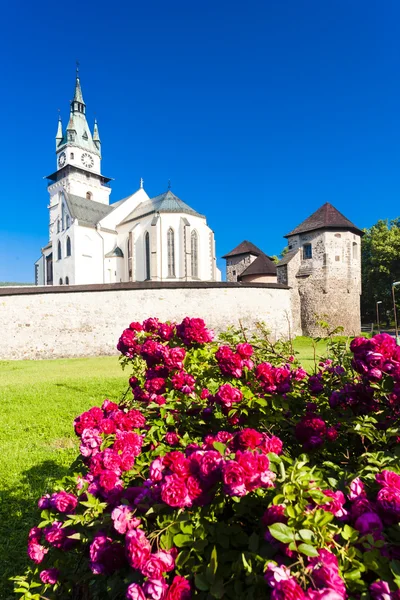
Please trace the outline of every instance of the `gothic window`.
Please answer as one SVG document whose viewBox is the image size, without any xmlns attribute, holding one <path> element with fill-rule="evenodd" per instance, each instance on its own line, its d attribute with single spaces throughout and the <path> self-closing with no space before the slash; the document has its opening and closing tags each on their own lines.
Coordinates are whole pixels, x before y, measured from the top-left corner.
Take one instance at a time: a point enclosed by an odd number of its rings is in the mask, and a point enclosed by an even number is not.
<svg viewBox="0 0 400 600">
<path fill-rule="evenodd" d="M 67 275 L 65 279 L 65 284 L 68 285 L 69 285 L 69 278 Z"/>
<path fill-rule="evenodd" d="M 70 218 L 68 214 L 66 216 L 66 228 L 67 230 L 70 226 Z"/>
<path fill-rule="evenodd" d="M 198 235 L 196 231 L 194 230 L 191 234 L 191 271 L 192 277 L 198 278 Z"/>
<path fill-rule="evenodd" d="M 66 205 L 62 204 L 62 216 L 61 220 L 62 224 L 62 230 L 64 230 L 65 226 L 65 206 Z"/>
<path fill-rule="evenodd" d="M 62 258 L 61 243 L 62 242 L 58 241 L 58 250 L 57 255 L 59 261 Z"/>
<path fill-rule="evenodd" d="M 175 277 L 175 255 L 174 234 L 174 230 L 170 227 L 167 233 L 167 243 L 168 265 L 168 277 Z"/>
<path fill-rule="evenodd" d="M 57 233 L 60 233 L 60 221 L 58 218 L 57 223 Z"/>
<path fill-rule="evenodd" d="M 150 237 L 148 232 L 146 232 L 145 235 L 145 268 L 146 280 L 150 280 L 151 271 L 150 268 Z"/>
<path fill-rule="evenodd" d="M 59 280 L 59 285 L 63 285 L 63 280 L 61 277 Z"/>
<path fill-rule="evenodd" d="M 86 199 L 91 200 L 92 200 L 93 195 L 92 194 L 91 192 L 87 192 L 86 195 Z"/>
<path fill-rule="evenodd" d="M 67 236 L 66 241 L 66 257 L 71 256 L 71 241 L 69 236 Z"/>
<path fill-rule="evenodd" d="M 310 244 L 304 244 L 303 247 L 303 259 L 311 259 L 312 257 L 312 245 Z"/>
<path fill-rule="evenodd" d="M 132 251 L 131 234 L 128 234 L 127 250 L 128 258 L 128 271 L 129 279 L 131 282 L 132 278 Z"/>
<path fill-rule="evenodd" d="M 358 250 L 357 243 L 353 242 L 353 259 L 358 259 Z"/>
</svg>

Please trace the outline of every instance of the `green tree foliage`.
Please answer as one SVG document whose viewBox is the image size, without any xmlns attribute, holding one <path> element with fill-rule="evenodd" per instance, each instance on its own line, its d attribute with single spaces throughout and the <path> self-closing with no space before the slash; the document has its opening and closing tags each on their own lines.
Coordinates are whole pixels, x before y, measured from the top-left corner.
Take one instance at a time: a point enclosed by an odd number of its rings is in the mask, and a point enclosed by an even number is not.
<svg viewBox="0 0 400 600">
<path fill-rule="evenodd" d="M 395 281 L 400 280 L 400 216 L 392 220 L 380 220 L 369 229 L 365 230 L 365 234 L 362 240 L 362 291 L 361 304 L 362 318 L 372 320 L 376 319 L 376 301 L 382 301 L 382 305 L 380 305 L 381 319 L 385 320 L 386 312 L 389 311 L 391 319 L 393 315 L 392 307 L 391 284 Z"/>
</svg>

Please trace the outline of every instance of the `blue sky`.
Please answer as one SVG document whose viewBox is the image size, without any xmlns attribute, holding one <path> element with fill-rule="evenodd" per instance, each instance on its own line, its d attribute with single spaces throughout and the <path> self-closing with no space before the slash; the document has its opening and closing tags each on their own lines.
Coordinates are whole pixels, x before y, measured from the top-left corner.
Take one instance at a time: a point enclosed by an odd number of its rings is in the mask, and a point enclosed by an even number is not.
<svg viewBox="0 0 400 600">
<path fill-rule="evenodd" d="M 112 202 L 137 190 L 141 176 L 151 197 L 166 190 L 170 178 L 173 192 L 204 215 L 215 232 L 219 257 L 247 238 L 270 254 L 279 253 L 285 244 L 284 235 L 327 200 L 332 203 L 359 227 L 369 227 L 379 219 L 400 216 L 400 38 L 398 31 L 400 4 L 395 0 L 376 1 L 266 0 L 204 0 L 200 2 L 165 0 L 66 3 L 17 1 L 3 5 L 0 50 L 3 57 L 2 71 L 0 164 L 2 168 L 0 234 L 0 281 L 33 281 L 33 264 L 48 239 L 48 195 L 43 177 L 55 170 L 55 134 L 59 107 L 65 125 L 74 85 L 75 59 L 79 59 L 82 86 L 90 125 L 97 116 L 102 142 L 104 174 L 114 178 Z"/>
</svg>

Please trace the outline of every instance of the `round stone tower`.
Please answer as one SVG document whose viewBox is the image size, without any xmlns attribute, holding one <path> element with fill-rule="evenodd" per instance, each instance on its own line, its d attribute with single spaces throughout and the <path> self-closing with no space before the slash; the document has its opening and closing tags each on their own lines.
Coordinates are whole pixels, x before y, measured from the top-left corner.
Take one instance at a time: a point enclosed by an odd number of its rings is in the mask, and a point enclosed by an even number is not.
<svg viewBox="0 0 400 600">
<path fill-rule="evenodd" d="M 294 333 L 310 336 L 318 336 L 323 332 L 317 321 L 323 320 L 327 322 L 331 330 L 339 326 L 343 326 L 345 335 L 358 335 L 361 327 L 360 314 L 361 274 L 361 237 L 364 233 L 330 204 L 326 203 L 286 236 L 288 243 L 288 252 L 277 266 L 278 282 L 291 286 L 291 291 Z"/>
</svg>

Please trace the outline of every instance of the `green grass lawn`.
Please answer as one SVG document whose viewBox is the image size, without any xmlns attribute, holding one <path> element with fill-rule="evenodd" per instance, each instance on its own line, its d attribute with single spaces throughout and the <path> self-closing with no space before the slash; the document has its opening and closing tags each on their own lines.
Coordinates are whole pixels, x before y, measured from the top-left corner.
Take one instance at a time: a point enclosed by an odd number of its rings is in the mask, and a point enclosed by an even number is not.
<svg viewBox="0 0 400 600">
<path fill-rule="evenodd" d="M 97 357 L 93 358 L 38 361 L 0 361 L 0 400 L 1 406 L 0 441 L 0 560 L 2 577 L 0 581 L 0 599 L 5 600 L 13 597 L 8 577 L 22 573 L 27 563 L 26 552 L 26 539 L 29 528 L 37 524 L 38 514 L 36 507 L 37 500 L 45 492 L 52 482 L 67 473 L 68 467 L 76 456 L 78 447 L 72 426 L 73 418 L 94 405 L 101 404 L 104 398 L 118 401 L 127 389 L 128 372 L 123 372 L 116 357 Z M 314 350 L 309 338 L 297 338 L 294 345 L 303 366 L 310 371 L 314 369 Z M 316 345 L 317 358 L 325 353 L 326 343 L 320 342 Z"/>
</svg>

